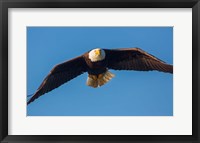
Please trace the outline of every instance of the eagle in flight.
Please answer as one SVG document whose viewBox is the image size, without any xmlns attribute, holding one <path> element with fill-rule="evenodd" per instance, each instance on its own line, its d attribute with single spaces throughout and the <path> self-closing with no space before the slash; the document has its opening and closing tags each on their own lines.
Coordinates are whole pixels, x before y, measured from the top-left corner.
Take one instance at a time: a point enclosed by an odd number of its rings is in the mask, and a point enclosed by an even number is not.
<svg viewBox="0 0 200 143">
<path fill-rule="evenodd" d="M 87 52 L 82 55 L 57 65 L 53 68 L 43 81 L 37 90 L 26 104 L 29 104 L 42 95 L 56 88 L 78 76 L 86 72 L 88 73 L 87 85 L 95 88 L 99 87 L 103 85 L 115 76 L 108 69 L 119 70 L 127 70 L 146 71 L 150 71 L 155 70 L 159 71 L 173 74 L 173 66 L 168 64 L 167 64 L 154 56 L 138 48 L 133 48 L 111 49 L 103 49 L 97 48 Z"/>
</svg>

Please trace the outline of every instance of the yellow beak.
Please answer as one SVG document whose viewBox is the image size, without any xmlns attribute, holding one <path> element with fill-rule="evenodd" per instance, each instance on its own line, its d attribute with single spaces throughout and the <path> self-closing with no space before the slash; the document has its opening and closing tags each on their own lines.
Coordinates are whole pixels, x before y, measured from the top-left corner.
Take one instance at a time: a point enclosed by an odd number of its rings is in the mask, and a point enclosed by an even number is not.
<svg viewBox="0 0 200 143">
<path fill-rule="evenodd" d="M 96 49 L 98 50 L 95 50 L 95 54 L 98 56 L 101 54 L 101 50 L 100 49 Z"/>
</svg>

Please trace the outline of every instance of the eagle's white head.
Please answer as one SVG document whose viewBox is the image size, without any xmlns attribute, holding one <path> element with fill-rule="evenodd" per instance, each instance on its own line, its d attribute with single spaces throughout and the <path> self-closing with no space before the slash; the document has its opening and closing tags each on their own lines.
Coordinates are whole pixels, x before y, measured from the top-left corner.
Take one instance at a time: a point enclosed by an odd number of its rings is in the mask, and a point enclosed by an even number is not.
<svg viewBox="0 0 200 143">
<path fill-rule="evenodd" d="M 104 60 L 106 55 L 104 50 L 99 48 L 98 48 L 91 50 L 89 53 L 89 59 L 93 62 L 101 61 Z"/>
</svg>

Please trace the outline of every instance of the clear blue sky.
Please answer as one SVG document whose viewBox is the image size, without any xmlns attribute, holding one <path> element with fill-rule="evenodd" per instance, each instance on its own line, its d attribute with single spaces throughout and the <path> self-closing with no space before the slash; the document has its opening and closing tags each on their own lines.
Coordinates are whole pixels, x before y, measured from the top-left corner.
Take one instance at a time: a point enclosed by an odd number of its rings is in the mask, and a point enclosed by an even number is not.
<svg viewBox="0 0 200 143">
<path fill-rule="evenodd" d="M 150 72 L 126 71 L 118 71 L 112 70 L 110 71 L 116 75 L 110 82 L 99 88 L 93 88 L 86 86 L 87 73 L 83 74 L 52 91 L 42 96 L 27 106 L 27 115 L 30 116 L 173 116 L 173 75 L 171 74 L 154 71 Z M 173 65 L 173 27 L 27 27 L 27 95 L 34 93 L 51 69 L 57 64 L 80 55 L 90 50 L 98 47 L 111 49 L 118 48 L 138 47 L 166 62 Z"/>
</svg>

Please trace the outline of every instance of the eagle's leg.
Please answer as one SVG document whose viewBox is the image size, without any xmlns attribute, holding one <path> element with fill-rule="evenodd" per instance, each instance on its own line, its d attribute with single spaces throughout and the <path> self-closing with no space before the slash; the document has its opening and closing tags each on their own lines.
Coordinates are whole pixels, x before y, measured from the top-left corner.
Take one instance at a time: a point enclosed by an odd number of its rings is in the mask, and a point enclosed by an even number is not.
<svg viewBox="0 0 200 143">
<path fill-rule="evenodd" d="M 103 77 L 105 73 L 100 74 L 98 75 L 98 79 L 104 78 Z"/>
<path fill-rule="evenodd" d="M 99 86 L 102 86 L 103 85 L 113 78 L 115 75 L 110 72 L 107 70 L 106 72 L 96 75 L 88 74 L 87 85 L 95 88 Z"/>
<path fill-rule="evenodd" d="M 98 77 L 98 86 L 101 86 L 103 85 L 108 81 L 105 79 L 104 78 L 105 73 L 101 73 L 103 74 L 99 74 Z"/>
<path fill-rule="evenodd" d="M 99 76 L 95 75 L 88 74 L 87 83 L 87 85 L 95 88 L 98 87 L 98 79 L 97 81 L 98 77 Z"/>
<path fill-rule="evenodd" d="M 93 80 L 97 80 L 98 79 L 98 75 L 93 75 L 89 74 L 89 77 L 93 79 Z"/>
</svg>

